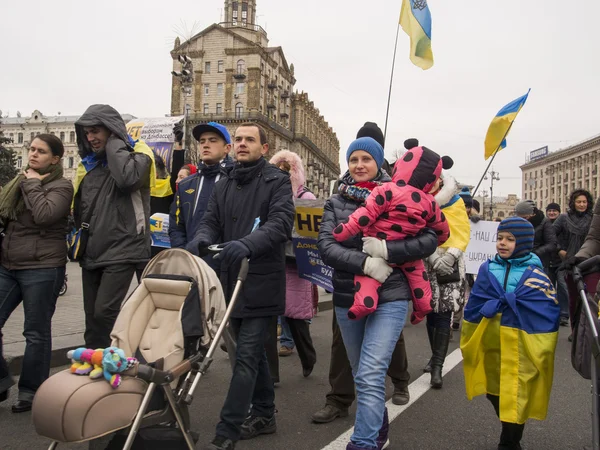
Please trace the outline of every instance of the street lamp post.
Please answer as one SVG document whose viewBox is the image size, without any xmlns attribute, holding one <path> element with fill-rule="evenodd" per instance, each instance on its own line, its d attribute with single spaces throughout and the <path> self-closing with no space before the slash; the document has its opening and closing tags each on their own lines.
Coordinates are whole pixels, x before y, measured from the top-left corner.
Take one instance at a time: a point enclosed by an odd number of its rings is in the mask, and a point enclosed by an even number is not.
<svg viewBox="0 0 600 450">
<path fill-rule="evenodd" d="M 494 181 L 498 181 L 500 180 L 499 175 L 498 171 L 497 173 L 492 167 L 492 170 L 488 173 L 490 176 L 491 183 L 490 188 L 490 220 L 494 221 L 493 214 L 493 206 L 494 202 L 493 197 L 493 191 Z M 484 175 L 484 180 L 488 179 L 487 174 L 485 177 Z"/>
<path fill-rule="evenodd" d="M 181 80 L 181 89 L 184 95 L 185 102 L 184 105 L 184 124 L 183 129 L 184 135 L 183 148 L 187 149 L 187 134 L 188 136 L 187 126 L 188 118 L 191 107 L 187 102 L 187 98 L 191 97 L 194 78 L 193 63 L 191 58 L 186 55 L 178 55 L 178 59 L 182 66 L 182 71 L 172 71 L 171 74 Z"/>
<path fill-rule="evenodd" d="M 482 190 L 481 192 L 482 198 L 481 211 L 483 219 L 485 220 L 485 200 L 487 196 L 487 192 L 486 190 Z"/>
</svg>

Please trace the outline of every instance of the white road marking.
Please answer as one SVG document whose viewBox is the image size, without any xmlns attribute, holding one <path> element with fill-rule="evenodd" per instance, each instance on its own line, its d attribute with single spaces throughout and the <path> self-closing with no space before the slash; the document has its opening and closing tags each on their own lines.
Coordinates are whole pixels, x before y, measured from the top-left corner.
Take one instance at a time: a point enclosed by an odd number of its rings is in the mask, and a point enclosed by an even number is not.
<svg viewBox="0 0 600 450">
<path fill-rule="evenodd" d="M 410 399 L 409 403 L 401 406 L 393 404 L 390 398 L 386 403 L 390 423 L 406 410 L 431 388 L 430 381 L 430 373 L 425 373 L 420 377 L 409 385 Z M 354 428 L 352 427 L 320 450 L 345 450 L 348 443 L 353 432 Z M 443 369 L 443 375 L 445 375 L 455 367 L 462 361 L 462 355 L 459 348 L 446 357 Z"/>
</svg>

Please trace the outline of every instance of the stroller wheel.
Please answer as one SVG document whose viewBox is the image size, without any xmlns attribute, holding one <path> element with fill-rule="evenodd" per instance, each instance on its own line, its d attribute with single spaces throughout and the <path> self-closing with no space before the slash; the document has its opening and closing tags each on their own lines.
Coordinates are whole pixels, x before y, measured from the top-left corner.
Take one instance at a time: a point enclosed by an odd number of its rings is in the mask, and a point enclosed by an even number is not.
<svg viewBox="0 0 600 450">
<path fill-rule="evenodd" d="M 66 294 L 68 287 L 67 282 L 65 281 L 59 292 L 59 296 L 62 296 Z"/>
</svg>

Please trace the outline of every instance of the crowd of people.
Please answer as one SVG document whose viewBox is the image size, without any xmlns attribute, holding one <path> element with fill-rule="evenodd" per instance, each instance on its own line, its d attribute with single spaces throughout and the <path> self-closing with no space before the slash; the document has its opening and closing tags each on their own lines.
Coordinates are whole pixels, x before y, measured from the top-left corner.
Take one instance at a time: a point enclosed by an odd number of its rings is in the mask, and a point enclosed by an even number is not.
<svg viewBox="0 0 600 450">
<path fill-rule="evenodd" d="M 81 161 L 74 184 L 64 178 L 62 169 L 63 143 L 53 135 L 41 134 L 30 143 L 28 167 L 0 192 L 0 220 L 4 228 L 0 264 L 0 401 L 6 400 L 13 381 L 2 353 L 1 329 L 20 302 L 24 304 L 26 349 L 13 413 L 29 411 L 36 391 L 50 373 L 51 321 L 67 263 L 65 233 L 70 213 L 81 234 L 77 256 L 82 272 L 86 348 L 110 347 L 110 334 L 135 272 L 139 274 L 158 249 L 151 248 L 149 218 L 155 212 L 170 213 L 169 234 L 172 248 L 182 248 L 202 258 L 220 277 L 226 298 L 230 299 L 242 259 L 249 258 L 249 274 L 230 318 L 230 327 L 237 343 L 233 373 L 210 450 L 233 450 L 239 440 L 276 432 L 274 385 L 279 382 L 279 356 L 289 356 L 296 347 L 305 378 L 311 375 L 317 359 L 309 328 L 318 303 L 317 287 L 299 277 L 291 242 L 296 200 L 316 198 L 307 188 L 302 159 L 295 153 L 282 149 L 266 161 L 270 148 L 265 131 L 258 123 L 242 123 L 232 136 L 224 125 L 210 121 L 192 129 L 202 162 L 197 166 L 185 163 L 181 129 L 175 131 L 177 143 L 170 168 L 144 142 L 132 140 L 118 111 L 107 105 L 91 105 L 75 124 Z M 478 275 L 466 274 L 465 255 L 473 225 L 479 222 L 479 203 L 473 199 L 468 188 L 460 190 L 449 170 L 454 162 L 409 138 L 393 166 L 384 159 L 384 136 L 376 123 L 366 122 L 346 151 L 348 169 L 325 204 L 317 244 L 323 262 L 334 269 L 331 357 L 329 361 L 329 391 L 323 408 L 312 415 L 314 423 L 326 423 L 348 415 L 349 406 L 357 399 L 355 425 L 347 450 L 370 450 L 387 448 L 389 423 L 385 400 L 386 373 L 394 382 L 393 404 L 404 405 L 410 401 L 408 364 L 403 329 L 408 317 L 414 325 L 424 320 L 432 355 L 423 371 L 431 373 L 431 387 L 443 388 L 442 371 L 453 331 L 461 328 L 467 396 L 486 394 L 503 424 L 498 449 L 519 449 L 526 419 L 546 417 L 555 341 L 549 338 L 542 363 L 523 350 L 508 350 L 499 344 L 503 326 L 521 327 L 520 304 L 534 305 L 526 311 L 544 309 L 544 318 L 531 319 L 550 335 L 569 323 L 569 303 L 565 274 L 581 257 L 579 253 L 592 222 L 594 202 L 589 192 L 577 189 L 571 194 L 568 211 L 562 215 L 558 203 L 549 203 L 545 213 L 529 200 L 517 204 L 514 216 L 499 223 L 496 258 L 482 265 Z M 503 395 L 500 385 L 514 381 L 489 365 L 514 356 L 530 360 L 541 380 L 526 385 L 539 401 L 525 413 Z M 223 249 L 215 258 L 207 253 L 208 246 L 223 243 Z M 536 285 L 522 281 L 524 273 L 535 274 Z M 487 356 L 474 355 L 479 347 L 486 347 Z M 282 326 L 280 349 L 277 344 L 278 322 Z"/>
</svg>

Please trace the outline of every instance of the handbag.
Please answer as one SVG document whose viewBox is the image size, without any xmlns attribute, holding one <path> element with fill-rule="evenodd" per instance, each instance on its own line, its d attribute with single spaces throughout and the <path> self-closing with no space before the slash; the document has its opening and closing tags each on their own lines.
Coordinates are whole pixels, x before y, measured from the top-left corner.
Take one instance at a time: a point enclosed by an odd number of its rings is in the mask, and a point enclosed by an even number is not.
<svg viewBox="0 0 600 450">
<path fill-rule="evenodd" d="M 71 261 L 75 262 L 79 262 L 82 258 L 85 252 L 89 235 L 89 229 L 90 225 L 89 223 L 93 214 L 96 204 L 104 186 L 110 177 L 110 173 L 105 179 L 102 184 L 92 202 L 90 206 L 88 214 L 84 221 L 82 220 L 81 225 L 69 238 L 68 247 L 68 256 Z"/>
<path fill-rule="evenodd" d="M 460 275 L 458 263 L 458 260 L 456 260 L 453 266 L 453 272 L 447 275 L 438 275 L 436 276 L 438 284 L 442 285 L 460 281 Z"/>
</svg>

